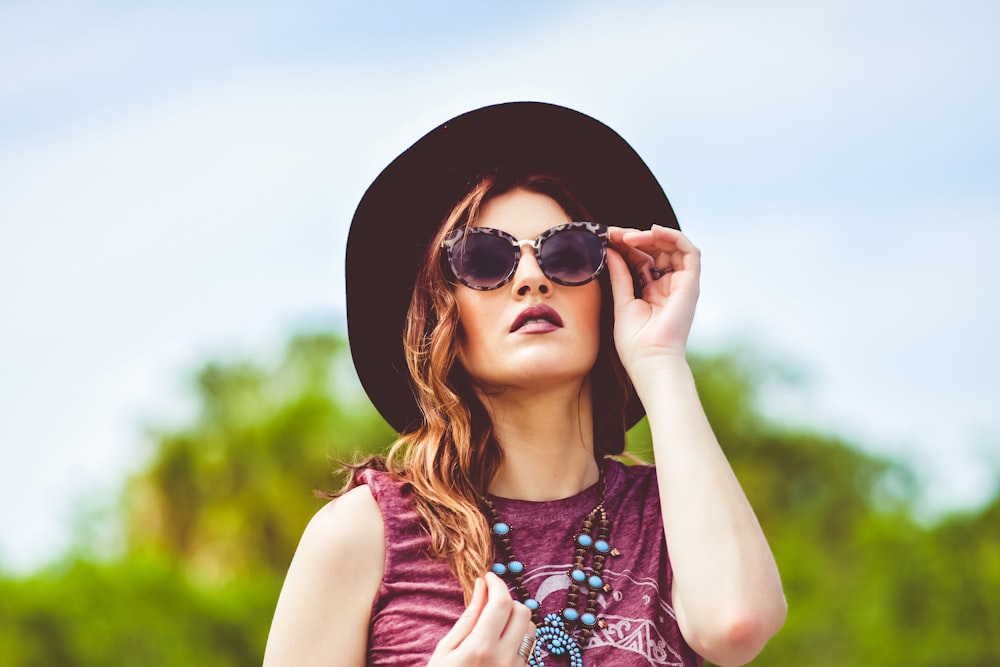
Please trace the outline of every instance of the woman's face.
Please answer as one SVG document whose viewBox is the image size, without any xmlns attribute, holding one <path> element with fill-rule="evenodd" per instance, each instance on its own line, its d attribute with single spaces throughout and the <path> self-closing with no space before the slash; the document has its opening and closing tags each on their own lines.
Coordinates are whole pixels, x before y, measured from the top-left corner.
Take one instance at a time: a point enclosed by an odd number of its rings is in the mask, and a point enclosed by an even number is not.
<svg viewBox="0 0 1000 667">
<path fill-rule="evenodd" d="M 577 390 L 596 362 L 600 341 L 600 288 L 596 279 L 582 286 L 564 286 L 553 282 L 542 273 L 530 247 L 522 246 L 519 264 L 512 279 L 500 288 L 487 291 L 474 290 L 460 284 L 454 288 L 459 311 L 460 329 L 458 344 L 460 361 L 473 379 L 486 390 L 520 388 L 541 390 L 562 384 Z M 532 240 L 547 229 L 571 221 L 563 210 L 551 197 L 525 190 L 514 190 L 487 201 L 481 210 L 477 225 L 502 230 L 521 240 Z"/>
</svg>

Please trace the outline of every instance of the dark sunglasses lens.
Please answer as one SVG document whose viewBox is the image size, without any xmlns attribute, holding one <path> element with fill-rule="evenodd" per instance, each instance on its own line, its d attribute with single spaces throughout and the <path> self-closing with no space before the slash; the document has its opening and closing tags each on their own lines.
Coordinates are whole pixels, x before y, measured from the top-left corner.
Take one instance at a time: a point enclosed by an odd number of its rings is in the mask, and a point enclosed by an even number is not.
<svg viewBox="0 0 1000 667">
<path fill-rule="evenodd" d="M 541 259 L 545 271 L 553 280 L 570 285 L 582 284 L 592 279 L 602 267 L 605 259 L 605 245 L 601 238 L 586 230 L 569 229 L 557 232 L 541 244 Z"/>
<path fill-rule="evenodd" d="M 508 277 L 514 265 L 515 256 L 512 244 L 503 238 L 483 233 L 467 233 L 452 247 L 451 254 L 452 268 L 458 278 L 468 285 L 475 287 L 486 288 L 496 286 Z"/>
</svg>

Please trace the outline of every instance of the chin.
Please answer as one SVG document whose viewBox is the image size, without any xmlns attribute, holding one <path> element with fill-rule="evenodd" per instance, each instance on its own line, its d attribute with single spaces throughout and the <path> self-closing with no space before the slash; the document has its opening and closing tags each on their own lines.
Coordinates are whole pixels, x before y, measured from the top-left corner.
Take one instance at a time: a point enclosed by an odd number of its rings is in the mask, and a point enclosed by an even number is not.
<svg viewBox="0 0 1000 667">
<path fill-rule="evenodd" d="M 480 358 L 481 363 L 467 363 L 475 360 L 467 358 L 462 360 L 467 372 L 484 388 L 502 388 L 506 387 L 527 389 L 548 387 L 568 383 L 581 384 L 590 374 L 597 358 L 597 350 L 579 350 L 564 344 L 554 348 L 548 345 L 510 350 L 494 350 L 485 358 Z"/>
<path fill-rule="evenodd" d="M 519 369 L 511 369 L 501 377 L 493 377 L 495 386 L 504 386 L 517 387 L 527 390 L 543 390 L 569 384 L 576 386 L 582 385 L 590 375 L 592 366 L 578 367 L 559 364 L 547 363 L 543 364 L 531 364 Z"/>
</svg>

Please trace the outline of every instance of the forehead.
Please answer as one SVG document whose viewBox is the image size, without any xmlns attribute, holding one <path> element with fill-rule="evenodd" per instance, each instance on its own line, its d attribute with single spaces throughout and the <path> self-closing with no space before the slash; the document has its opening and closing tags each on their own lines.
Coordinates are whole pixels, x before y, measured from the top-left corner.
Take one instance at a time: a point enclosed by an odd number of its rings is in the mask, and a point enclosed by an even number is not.
<svg viewBox="0 0 1000 667">
<path fill-rule="evenodd" d="M 533 239 L 549 228 L 572 221 L 558 203 L 550 197 L 539 193 L 518 189 L 490 199 L 482 208 L 476 222 L 477 226 L 488 227 L 504 231 L 521 240 Z"/>
</svg>

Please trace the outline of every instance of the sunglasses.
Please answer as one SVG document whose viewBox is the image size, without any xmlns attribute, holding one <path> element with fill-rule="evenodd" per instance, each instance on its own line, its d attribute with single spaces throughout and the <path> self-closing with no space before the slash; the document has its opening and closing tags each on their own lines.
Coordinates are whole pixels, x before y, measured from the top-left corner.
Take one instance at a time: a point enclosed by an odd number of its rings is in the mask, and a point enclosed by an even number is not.
<svg viewBox="0 0 1000 667">
<path fill-rule="evenodd" d="M 504 231 L 486 227 L 457 228 L 448 233 L 441 245 L 447 252 L 448 263 L 455 278 L 468 287 L 478 290 L 490 290 L 498 288 L 510 281 L 515 274 L 521 255 L 521 247 L 525 245 L 533 248 L 536 260 L 544 275 L 557 284 L 571 286 L 583 285 L 594 279 L 605 266 L 608 237 L 607 227 L 593 222 L 571 222 L 548 229 L 533 240 L 519 240 Z"/>
</svg>

